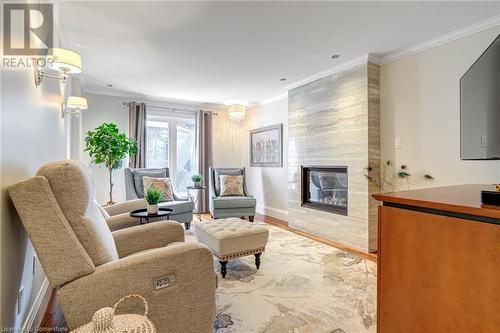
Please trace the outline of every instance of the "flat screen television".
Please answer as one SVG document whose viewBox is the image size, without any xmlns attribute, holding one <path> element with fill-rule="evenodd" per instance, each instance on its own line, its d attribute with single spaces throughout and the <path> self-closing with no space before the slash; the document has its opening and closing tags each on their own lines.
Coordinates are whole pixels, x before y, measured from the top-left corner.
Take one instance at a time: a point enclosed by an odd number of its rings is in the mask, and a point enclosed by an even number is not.
<svg viewBox="0 0 500 333">
<path fill-rule="evenodd" d="M 461 143 L 461 159 L 466 160 L 500 159 L 500 34 L 493 42 L 460 79 L 460 93 Z"/>
</svg>

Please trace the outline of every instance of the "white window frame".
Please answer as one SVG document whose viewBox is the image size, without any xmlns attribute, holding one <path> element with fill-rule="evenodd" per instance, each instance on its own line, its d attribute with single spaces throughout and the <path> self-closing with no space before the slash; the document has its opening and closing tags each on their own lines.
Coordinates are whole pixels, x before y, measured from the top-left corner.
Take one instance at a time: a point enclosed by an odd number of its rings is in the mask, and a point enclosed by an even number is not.
<svg viewBox="0 0 500 333">
<path fill-rule="evenodd" d="M 192 120 L 194 123 L 196 132 L 197 123 L 195 113 L 179 111 L 157 110 L 147 110 L 146 128 L 146 132 L 149 121 L 168 123 L 168 135 L 169 143 L 168 152 L 169 156 L 168 160 L 169 176 L 174 185 L 174 192 L 177 194 L 186 195 L 187 189 L 180 192 L 176 190 L 177 178 L 177 155 L 176 151 L 177 147 L 177 125 L 183 123 L 187 120 Z M 198 168 L 197 154 L 195 153 L 194 159 L 195 169 L 195 173 L 199 173 Z M 195 137 L 194 149 L 197 150 L 196 135 Z M 147 155 L 146 157 L 146 163 L 147 161 Z"/>
</svg>

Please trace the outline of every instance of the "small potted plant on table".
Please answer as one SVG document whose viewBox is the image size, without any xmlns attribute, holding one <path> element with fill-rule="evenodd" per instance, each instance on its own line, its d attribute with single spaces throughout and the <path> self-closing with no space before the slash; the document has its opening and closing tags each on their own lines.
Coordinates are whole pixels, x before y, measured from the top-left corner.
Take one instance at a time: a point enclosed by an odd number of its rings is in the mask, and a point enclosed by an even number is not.
<svg viewBox="0 0 500 333">
<path fill-rule="evenodd" d="M 191 177 L 191 178 L 193 182 L 193 187 L 201 187 L 202 185 L 203 176 L 198 174 L 196 174 Z"/>
<path fill-rule="evenodd" d="M 146 190 L 145 195 L 145 199 L 147 202 L 147 211 L 148 215 L 152 215 L 157 214 L 159 209 L 158 204 L 158 203 L 162 201 L 164 197 L 164 193 L 157 188 L 153 186 L 151 186 Z"/>
</svg>

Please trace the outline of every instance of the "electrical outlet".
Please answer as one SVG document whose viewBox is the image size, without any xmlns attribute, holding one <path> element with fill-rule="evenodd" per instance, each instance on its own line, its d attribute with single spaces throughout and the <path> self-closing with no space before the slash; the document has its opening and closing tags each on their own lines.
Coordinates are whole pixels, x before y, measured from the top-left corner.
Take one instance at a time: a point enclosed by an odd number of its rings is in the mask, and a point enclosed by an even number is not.
<svg viewBox="0 0 500 333">
<path fill-rule="evenodd" d="M 36 272 L 37 268 L 37 259 L 36 255 L 33 255 L 32 266 L 32 275 L 34 276 Z"/>
<path fill-rule="evenodd" d="M 154 281 L 153 286 L 154 284 L 154 289 L 157 290 L 169 287 L 175 284 L 176 283 L 176 279 L 175 274 L 170 274 L 170 275 L 156 279 Z"/>
<path fill-rule="evenodd" d="M 17 299 L 17 315 L 20 315 L 22 308 L 24 300 L 24 286 L 21 286 L 18 292 Z"/>
</svg>

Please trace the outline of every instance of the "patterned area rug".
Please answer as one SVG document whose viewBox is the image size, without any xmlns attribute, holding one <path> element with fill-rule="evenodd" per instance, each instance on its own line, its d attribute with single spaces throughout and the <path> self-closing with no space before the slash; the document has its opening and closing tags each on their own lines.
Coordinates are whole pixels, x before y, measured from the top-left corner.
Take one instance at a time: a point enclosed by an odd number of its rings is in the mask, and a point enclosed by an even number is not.
<svg viewBox="0 0 500 333">
<path fill-rule="evenodd" d="M 217 293 L 218 316 L 214 326 L 214 332 L 263 333 L 303 332 L 312 333 L 343 333 L 376 332 L 376 264 L 372 262 L 277 227 L 265 224 L 270 230 L 269 242 L 261 258 L 261 265 L 259 271 L 255 268 L 253 255 L 229 261 L 226 279 L 219 278 L 219 287 Z M 187 241 L 196 241 L 193 228 L 187 232 Z M 220 270 L 220 265 L 216 262 L 216 269 Z"/>
</svg>

